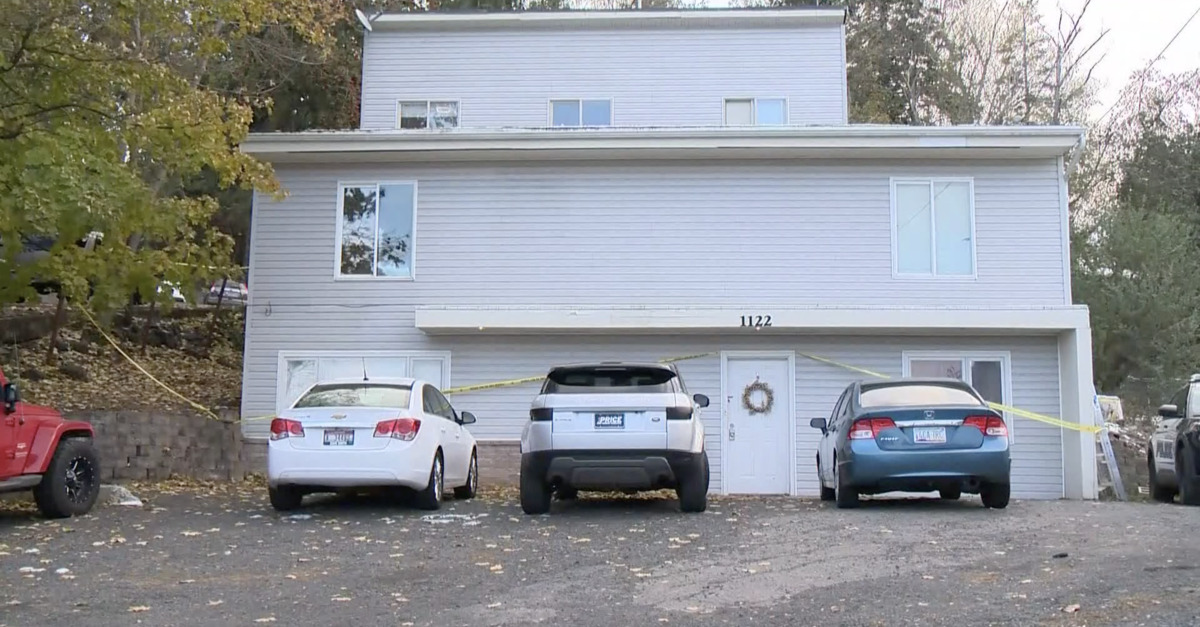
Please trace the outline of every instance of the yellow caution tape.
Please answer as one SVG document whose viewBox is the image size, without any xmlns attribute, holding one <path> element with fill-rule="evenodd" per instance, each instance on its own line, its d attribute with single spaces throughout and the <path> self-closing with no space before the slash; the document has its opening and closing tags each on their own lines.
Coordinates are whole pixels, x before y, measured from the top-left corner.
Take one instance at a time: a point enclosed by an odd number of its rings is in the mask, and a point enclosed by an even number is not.
<svg viewBox="0 0 1200 627">
<path fill-rule="evenodd" d="M 1028 419 L 1072 430 L 1094 434 L 1101 432 L 1105 428 L 1092 425 L 1087 425 L 1066 421 L 1050 416 L 990 401 L 986 403 L 992 408 L 1000 412 L 1004 412 Z M 801 356 L 816 361 L 885 380 L 893 378 L 888 375 L 857 367 L 826 358 L 801 352 L 796 353 Z"/>
<path fill-rule="evenodd" d="M 449 388 L 441 391 L 446 395 L 458 394 L 483 390 L 514 386 L 544 380 L 545 374 L 529 377 L 479 384 Z M 715 355 L 717 353 L 709 352 L 660 359 L 658 363 L 671 363 Z"/>
</svg>

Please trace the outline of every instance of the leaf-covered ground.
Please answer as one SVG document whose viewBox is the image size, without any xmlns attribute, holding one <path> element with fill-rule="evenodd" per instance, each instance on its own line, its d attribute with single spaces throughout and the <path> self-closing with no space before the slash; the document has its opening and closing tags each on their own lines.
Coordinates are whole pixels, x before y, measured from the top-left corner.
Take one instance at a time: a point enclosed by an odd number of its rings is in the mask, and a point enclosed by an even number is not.
<svg viewBox="0 0 1200 627">
<path fill-rule="evenodd" d="M 7 375 L 20 381 L 23 399 L 33 403 L 51 406 L 61 411 L 81 410 L 150 409 L 161 411 L 186 409 L 188 404 L 156 383 L 122 355 L 81 316 L 72 316 L 58 343 L 61 350 L 52 361 L 48 358 L 49 338 L 44 338 L 16 345 L 4 345 L 0 351 L 0 360 Z M 205 316 L 165 322 L 155 326 L 147 346 L 142 348 L 135 329 L 115 329 L 110 334 L 133 360 L 160 381 L 183 396 L 209 408 L 237 407 L 241 392 L 241 351 L 228 338 L 230 333 L 221 328 L 215 341 L 208 342 L 210 317 Z M 204 338 L 206 346 L 187 342 L 188 338 Z"/>
</svg>

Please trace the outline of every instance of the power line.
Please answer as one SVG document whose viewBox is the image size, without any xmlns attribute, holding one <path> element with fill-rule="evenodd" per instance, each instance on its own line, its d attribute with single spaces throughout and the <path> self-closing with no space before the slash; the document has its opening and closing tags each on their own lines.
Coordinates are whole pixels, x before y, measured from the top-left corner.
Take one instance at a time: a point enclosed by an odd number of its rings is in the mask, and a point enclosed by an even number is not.
<svg viewBox="0 0 1200 627">
<path fill-rule="evenodd" d="M 1150 70 L 1163 56 L 1198 14 L 1200 16 L 1200 5 L 1198 5 L 1196 10 L 1183 24 L 1157 55 L 1144 68 L 1143 72 Z M 1120 101 L 1119 97 L 1101 117 L 1097 119 L 1097 123 L 1101 122 L 1105 118 L 1112 112 Z M 1142 80 L 1144 81 L 1144 75 Z"/>
</svg>

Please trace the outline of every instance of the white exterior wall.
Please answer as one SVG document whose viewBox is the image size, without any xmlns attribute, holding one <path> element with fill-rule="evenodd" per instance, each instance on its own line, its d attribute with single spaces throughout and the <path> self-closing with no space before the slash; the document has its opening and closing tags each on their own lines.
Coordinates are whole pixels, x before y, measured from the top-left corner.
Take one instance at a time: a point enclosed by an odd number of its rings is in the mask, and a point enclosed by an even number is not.
<svg viewBox="0 0 1200 627">
<path fill-rule="evenodd" d="M 847 120 L 847 90 L 841 27 L 834 24 L 779 28 L 576 28 L 521 30 L 500 28 L 478 31 L 376 31 L 367 35 L 364 46 L 361 128 L 368 129 L 397 129 L 397 100 L 460 100 L 460 127 L 548 127 L 550 98 L 596 98 L 613 100 L 614 126 L 722 126 L 724 97 L 787 97 L 790 125 L 846 124 Z"/>
</svg>

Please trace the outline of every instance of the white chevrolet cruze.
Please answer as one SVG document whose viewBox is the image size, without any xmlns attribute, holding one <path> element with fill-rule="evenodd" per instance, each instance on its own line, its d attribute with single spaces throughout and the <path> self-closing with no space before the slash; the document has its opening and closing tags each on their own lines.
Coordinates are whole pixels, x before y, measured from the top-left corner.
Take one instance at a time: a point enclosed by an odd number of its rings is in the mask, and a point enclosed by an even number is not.
<svg viewBox="0 0 1200 627">
<path fill-rule="evenodd" d="M 438 389 L 425 381 L 410 379 L 346 380 L 320 382 L 307 389 L 288 410 L 272 420 L 268 450 L 268 481 L 270 502 L 277 511 L 298 509 L 305 494 L 363 487 L 404 487 L 416 491 L 418 506 L 430 510 L 439 508 L 445 485 L 451 485 L 456 498 L 473 498 L 479 485 L 476 440 L 464 426 L 477 421 L 470 412 L 457 412 Z"/>
</svg>

